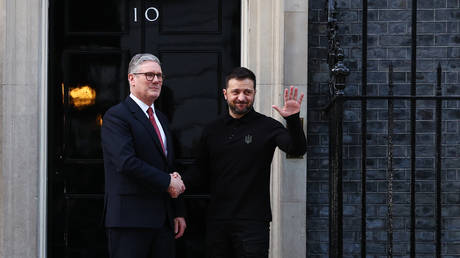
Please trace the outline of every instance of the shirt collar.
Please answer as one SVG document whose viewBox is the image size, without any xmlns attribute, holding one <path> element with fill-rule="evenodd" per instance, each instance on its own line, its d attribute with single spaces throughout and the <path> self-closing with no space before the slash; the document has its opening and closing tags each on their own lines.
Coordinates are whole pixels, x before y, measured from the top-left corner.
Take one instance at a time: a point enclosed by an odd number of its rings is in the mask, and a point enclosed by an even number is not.
<svg viewBox="0 0 460 258">
<path fill-rule="evenodd" d="M 148 108 L 149 108 L 149 106 L 147 105 L 131 93 L 130 96 L 142 110 L 143 112 L 147 114 L 147 116 L 149 115 L 146 113 Z M 152 109 L 154 114 L 155 112 L 155 108 L 153 103 L 150 107 L 153 108 Z"/>
<path fill-rule="evenodd" d="M 225 123 L 228 124 L 234 122 L 242 123 L 246 123 L 250 121 L 254 117 L 256 113 L 254 109 L 252 107 L 245 115 L 238 119 L 232 117 L 229 113 L 229 112 L 226 113 L 224 119 Z"/>
</svg>

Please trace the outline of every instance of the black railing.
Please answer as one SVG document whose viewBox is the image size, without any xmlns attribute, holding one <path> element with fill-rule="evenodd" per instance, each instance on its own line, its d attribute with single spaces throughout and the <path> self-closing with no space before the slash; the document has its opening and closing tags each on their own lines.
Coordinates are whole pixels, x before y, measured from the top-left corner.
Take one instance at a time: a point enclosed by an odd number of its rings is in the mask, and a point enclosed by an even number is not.
<svg viewBox="0 0 460 258">
<path fill-rule="evenodd" d="M 364 114 L 362 118 L 368 115 L 362 103 L 375 100 L 385 100 L 387 104 L 387 152 L 386 156 L 387 160 L 386 174 L 387 188 L 387 215 L 386 219 L 387 243 L 386 253 L 388 257 L 393 257 L 393 181 L 395 166 L 393 160 L 394 155 L 393 140 L 395 123 L 394 112 L 395 114 L 394 101 L 409 101 L 411 113 L 416 111 L 417 102 L 426 101 L 435 101 L 434 119 L 435 127 L 435 143 L 433 147 L 435 155 L 435 184 L 435 233 L 436 257 L 441 257 L 441 250 L 442 244 L 441 237 L 442 221 L 441 190 L 442 176 L 442 128 L 443 120 L 442 115 L 444 108 L 443 103 L 450 101 L 460 101 L 460 96 L 442 96 L 441 81 L 442 69 L 439 63 L 437 70 L 436 96 L 409 96 L 393 95 L 393 69 L 391 64 L 389 68 L 389 94 L 385 96 L 345 96 L 341 94 L 334 96 L 330 104 L 326 109 L 329 119 L 330 182 L 330 207 L 329 212 L 330 224 L 329 228 L 330 234 L 330 257 L 343 257 L 343 221 L 344 217 L 343 210 L 344 201 L 343 176 L 344 171 L 343 166 L 344 158 L 343 151 L 346 146 L 343 142 L 344 133 L 344 113 L 349 106 L 348 102 L 361 101 L 360 108 Z M 416 169 L 416 163 L 415 140 L 416 132 L 415 128 L 416 121 L 414 116 L 410 115 L 410 172 L 410 256 L 415 258 L 416 250 L 416 207 L 415 203 L 416 181 L 415 173 Z M 361 256 L 366 258 L 366 192 L 362 190 L 361 215 L 361 238 Z M 361 182 L 362 189 L 366 189 L 366 163 L 361 168 Z M 367 136 L 365 127 L 361 126 L 359 134 Z M 361 150 L 366 150 L 367 142 L 361 142 Z M 361 160 L 366 160 L 366 156 L 361 156 Z"/>
<path fill-rule="evenodd" d="M 329 73 L 330 77 L 329 82 L 329 94 L 333 98 L 331 105 L 328 109 L 330 117 L 336 119 L 329 119 L 329 130 L 330 134 L 329 141 L 329 180 L 329 189 L 335 189 L 329 193 L 329 255 L 332 257 L 342 257 L 343 243 L 343 201 L 342 189 L 343 181 L 342 174 L 337 171 L 342 171 L 343 167 L 342 150 L 343 140 L 342 136 L 343 112 L 343 99 L 345 84 L 345 80 L 350 71 L 343 63 L 344 58 L 344 54 L 337 36 L 338 29 L 337 22 L 337 1 L 328 1 L 328 57 Z"/>
<path fill-rule="evenodd" d="M 368 105 L 370 101 L 385 101 L 387 106 L 386 113 L 387 117 L 386 132 L 386 201 L 387 211 L 385 228 L 386 232 L 386 253 L 388 257 L 393 257 L 395 250 L 393 243 L 395 228 L 393 198 L 395 170 L 402 169 L 394 162 L 395 146 L 394 140 L 396 123 L 395 101 L 402 102 L 409 104 L 406 108 L 409 113 L 405 120 L 409 125 L 408 157 L 411 161 L 408 169 L 409 181 L 409 210 L 407 227 L 410 257 L 416 257 L 416 218 L 417 127 L 417 105 L 421 102 L 430 101 L 435 102 L 434 112 L 434 162 L 434 204 L 434 214 L 435 222 L 434 231 L 435 257 L 441 257 L 442 247 L 442 188 L 442 146 L 443 112 L 446 101 L 460 101 L 460 96 L 442 96 L 442 68 L 440 63 L 437 68 L 437 78 L 434 96 L 417 96 L 417 79 L 417 0 L 412 0 L 411 38 L 410 95 L 395 95 L 393 81 L 394 74 L 392 63 L 388 67 L 388 96 L 368 96 L 367 91 L 367 28 L 368 24 L 367 19 L 368 11 L 367 0 L 362 0 L 362 15 L 361 96 L 345 96 L 344 91 L 349 70 L 344 63 L 344 52 L 340 45 L 338 35 L 336 0 L 329 0 L 327 5 L 328 21 L 328 51 L 330 104 L 324 109 L 329 118 L 329 257 L 343 257 L 344 243 L 344 181 L 344 135 L 348 134 L 344 131 L 346 119 L 343 114 L 351 107 L 359 110 L 360 118 L 358 122 L 360 126 L 359 132 L 360 152 L 360 192 L 361 196 L 360 209 L 360 247 L 361 257 L 367 257 L 367 201 L 368 155 L 367 151 L 368 143 Z"/>
</svg>

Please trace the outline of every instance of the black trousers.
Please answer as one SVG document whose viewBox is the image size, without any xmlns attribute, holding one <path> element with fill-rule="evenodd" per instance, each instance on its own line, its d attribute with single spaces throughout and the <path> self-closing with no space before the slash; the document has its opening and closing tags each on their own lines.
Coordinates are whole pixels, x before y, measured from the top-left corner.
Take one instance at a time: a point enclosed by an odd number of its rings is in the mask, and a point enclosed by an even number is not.
<svg viewBox="0 0 460 258">
<path fill-rule="evenodd" d="M 175 256 L 174 235 L 172 229 L 166 225 L 161 228 L 156 229 L 142 228 L 107 228 L 108 245 L 110 258 L 174 258 Z"/>
<path fill-rule="evenodd" d="M 269 222 L 263 221 L 237 220 L 232 221 L 210 221 L 207 223 L 206 246 L 207 258 L 268 258 L 269 240 Z"/>
</svg>

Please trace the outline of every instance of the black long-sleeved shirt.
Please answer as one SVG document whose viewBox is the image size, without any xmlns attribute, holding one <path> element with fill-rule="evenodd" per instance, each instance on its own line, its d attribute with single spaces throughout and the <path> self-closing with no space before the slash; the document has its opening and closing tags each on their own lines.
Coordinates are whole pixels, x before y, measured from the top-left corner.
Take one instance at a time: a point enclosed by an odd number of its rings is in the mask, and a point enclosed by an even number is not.
<svg viewBox="0 0 460 258">
<path fill-rule="evenodd" d="M 209 182 L 210 200 L 208 211 L 208 220 L 216 220 L 244 219 L 272 221 L 269 192 L 270 168 L 275 148 L 278 147 L 287 153 L 295 155 L 303 155 L 306 151 L 306 142 L 305 135 L 302 129 L 298 113 L 287 117 L 287 130 L 280 122 L 252 110 L 239 119 L 234 119 L 228 113 L 206 126 L 202 134 L 200 152 L 198 159 L 198 170 L 191 173 L 190 177 L 184 177 L 185 183 L 193 186 L 200 182 Z"/>
</svg>

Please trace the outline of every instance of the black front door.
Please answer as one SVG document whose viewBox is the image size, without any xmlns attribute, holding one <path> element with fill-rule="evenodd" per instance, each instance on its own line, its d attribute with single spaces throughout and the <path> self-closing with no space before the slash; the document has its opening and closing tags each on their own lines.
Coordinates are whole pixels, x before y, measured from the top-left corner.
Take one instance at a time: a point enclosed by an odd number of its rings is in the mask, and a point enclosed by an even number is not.
<svg viewBox="0 0 460 258">
<path fill-rule="evenodd" d="M 48 257 L 54 258 L 69 257 L 108 257 L 102 217 L 103 210 L 104 172 L 100 142 L 100 129 L 104 112 L 110 107 L 123 100 L 129 93 L 127 78 L 127 67 L 132 54 L 147 52 L 157 55 L 162 62 L 163 71 L 166 76 L 161 97 L 157 102 L 158 108 L 168 116 L 173 131 L 177 160 L 183 170 L 194 163 L 194 152 L 202 126 L 221 113 L 226 106 L 221 93 L 225 75 L 234 67 L 239 65 L 240 53 L 240 1 L 229 0 L 50 0 L 49 77 L 49 156 L 48 189 Z M 178 243 L 178 257 L 203 257 L 204 213 L 207 198 L 205 191 L 197 191 L 185 196 L 188 209 L 188 228 L 184 237 Z"/>
</svg>

